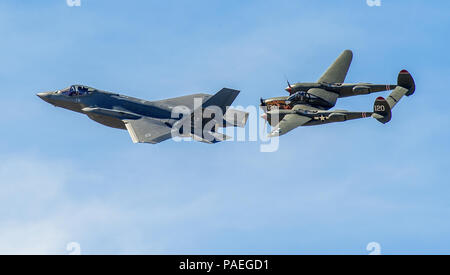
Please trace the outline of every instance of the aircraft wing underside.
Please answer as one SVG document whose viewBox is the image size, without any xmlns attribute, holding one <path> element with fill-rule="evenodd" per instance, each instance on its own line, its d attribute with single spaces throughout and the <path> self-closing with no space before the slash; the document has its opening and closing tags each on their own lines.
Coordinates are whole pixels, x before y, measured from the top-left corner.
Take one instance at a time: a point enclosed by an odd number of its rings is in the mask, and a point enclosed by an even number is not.
<svg viewBox="0 0 450 275">
<path fill-rule="evenodd" d="M 289 114 L 284 116 L 284 117 L 280 122 L 274 129 L 269 136 L 281 135 L 286 133 L 296 128 L 305 124 L 310 121 L 311 121 L 311 118 L 297 114 Z"/>
<path fill-rule="evenodd" d="M 144 117 L 134 120 L 123 120 L 128 131 L 134 143 L 150 143 L 155 144 L 171 138 L 172 137 L 171 132 L 172 128 L 159 121 L 149 118 Z"/>
<path fill-rule="evenodd" d="M 282 120 L 278 123 L 279 124 L 272 129 L 274 129 L 269 136 L 282 135 L 294 129 L 307 123 L 312 120 L 310 117 L 304 116 L 297 114 L 292 113 L 294 114 L 288 114 L 284 116 Z M 295 111 L 300 110 L 318 110 L 318 109 L 310 106 L 302 105 L 297 105 L 291 110 Z"/>
</svg>

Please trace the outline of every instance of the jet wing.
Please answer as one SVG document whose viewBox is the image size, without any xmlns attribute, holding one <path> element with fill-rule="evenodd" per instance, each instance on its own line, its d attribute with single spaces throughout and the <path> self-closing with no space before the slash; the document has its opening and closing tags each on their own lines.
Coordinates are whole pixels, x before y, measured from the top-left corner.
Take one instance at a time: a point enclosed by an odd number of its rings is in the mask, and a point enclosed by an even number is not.
<svg viewBox="0 0 450 275">
<path fill-rule="evenodd" d="M 172 137 L 171 132 L 172 128 L 168 126 L 160 121 L 149 118 L 144 117 L 135 120 L 129 119 L 123 120 L 128 131 L 134 143 L 150 143 L 155 144 L 171 138 Z"/>
<path fill-rule="evenodd" d="M 168 105 L 169 107 L 184 106 L 188 107 L 190 110 L 194 110 L 194 107 L 198 107 L 205 108 L 211 106 L 216 106 L 222 109 L 222 113 L 225 114 L 228 108 L 233 102 L 240 92 L 237 90 L 226 88 L 220 89 L 220 91 L 213 95 L 205 94 L 195 94 L 179 97 L 167 99 L 156 101 L 153 103 Z M 194 99 L 198 99 L 197 98 L 202 100 L 200 106 L 194 106 Z"/>
<path fill-rule="evenodd" d="M 353 55 L 351 50 L 345 50 L 334 62 L 319 79 L 318 82 L 333 83 L 342 83 L 344 82 L 352 60 Z"/>
<path fill-rule="evenodd" d="M 170 107 L 183 106 L 185 106 L 192 110 L 194 109 L 194 99 L 197 98 L 202 99 L 201 103 L 205 102 L 207 99 L 211 97 L 211 95 L 205 94 L 194 94 L 190 95 L 184 96 L 179 97 L 166 99 L 157 101 L 153 101 L 156 103 L 166 104 Z"/>
<path fill-rule="evenodd" d="M 279 136 L 283 135 L 292 130 L 307 123 L 312 120 L 312 118 L 305 116 L 293 113 L 292 114 L 288 114 L 284 116 L 284 117 L 274 129 L 269 135 L 269 137 Z M 292 110 L 294 111 L 302 109 L 302 105 L 296 105 Z M 314 108 L 309 107 L 306 109 L 310 110 Z"/>
</svg>

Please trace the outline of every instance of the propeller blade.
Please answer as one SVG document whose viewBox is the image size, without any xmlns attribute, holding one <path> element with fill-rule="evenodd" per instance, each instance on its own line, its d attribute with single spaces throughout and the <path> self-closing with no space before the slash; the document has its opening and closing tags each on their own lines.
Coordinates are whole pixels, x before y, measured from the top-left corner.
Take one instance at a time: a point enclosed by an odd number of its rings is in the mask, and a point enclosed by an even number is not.
<svg viewBox="0 0 450 275">
<path fill-rule="evenodd" d="M 285 90 L 291 94 L 292 94 L 292 90 L 293 90 L 291 85 L 287 77 L 286 76 L 286 81 L 288 86 Z"/>
</svg>

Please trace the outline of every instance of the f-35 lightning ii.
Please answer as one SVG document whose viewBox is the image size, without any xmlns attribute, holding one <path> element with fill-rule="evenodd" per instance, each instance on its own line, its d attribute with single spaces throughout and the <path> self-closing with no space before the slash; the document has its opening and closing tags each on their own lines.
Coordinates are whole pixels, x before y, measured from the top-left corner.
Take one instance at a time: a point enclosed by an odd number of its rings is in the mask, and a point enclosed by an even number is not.
<svg viewBox="0 0 450 275">
<path fill-rule="evenodd" d="M 296 83 L 292 85 L 288 82 L 288 86 L 285 90 L 290 94 L 289 96 L 270 98 L 265 100 L 261 98 L 261 107 L 265 112 L 263 116 L 273 128 L 270 137 L 283 135 L 295 128 L 301 126 L 305 126 L 318 125 L 361 118 L 372 117 L 383 123 L 389 122 L 392 116 L 391 110 L 404 95 L 409 96 L 413 94 L 415 90 L 415 83 L 408 71 L 403 70 L 398 74 L 397 85 L 361 83 L 351 84 L 343 83 L 345 79 L 353 57 L 352 51 L 346 49 L 315 83 Z M 375 100 L 373 112 L 352 112 L 344 110 L 330 110 L 336 103 L 338 98 L 361 95 L 384 91 L 393 89 L 394 90 L 386 99 L 379 97 Z"/>
<path fill-rule="evenodd" d="M 232 89 L 224 88 L 214 95 L 204 94 L 195 94 L 179 97 L 156 101 L 147 101 L 115 93 L 108 92 L 82 85 L 73 85 L 67 88 L 51 92 L 37 93 L 39 97 L 50 104 L 87 115 L 91 119 L 101 124 L 115 128 L 128 130 L 133 142 L 156 144 L 175 136 L 182 137 L 192 137 L 196 140 L 208 143 L 214 143 L 226 140 L 230 137 L 216 131 L 218 127 L 236 126 L 244 128 L 248 118 L 248 113 L 229 108 L 240 92 Z"/>
</svg>

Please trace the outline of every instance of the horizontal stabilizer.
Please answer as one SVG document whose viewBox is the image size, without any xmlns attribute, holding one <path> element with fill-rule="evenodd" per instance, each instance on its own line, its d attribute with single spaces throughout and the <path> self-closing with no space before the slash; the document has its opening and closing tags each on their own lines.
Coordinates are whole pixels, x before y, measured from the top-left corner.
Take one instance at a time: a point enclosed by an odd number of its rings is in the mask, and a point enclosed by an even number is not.
<svg viewBox="0 0 450 275">
<path fill-rule="evenodd" d="M 405 88 L 399 86 L 394 89 L 394 90 L 387 98 L 386 100 L 388 103 L 391 109 L 398 103 L 403 96 L 407 94 L 409 90 Z"/>
<path fill-rule="evenodd" d="M 226 112 L 224 116 L 224 126 L 228 126 L 245 127 L 246 124 L 250 113 L 239 110 L 229 108 Z"/>
<path fill-rule="evenodd" d="M 392 111 L 391 111 L 404 95 L 408 93 L 409 90 L 400 86 L 397 86 L 391 94 L 385 99 L 382 97 L 378 97 L 376 100 L 374 104 L 374 113 L 372 116 L 382 123 L 386 123 L 390 121 L 392 116 Z"/>
</svg>

